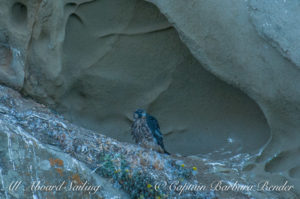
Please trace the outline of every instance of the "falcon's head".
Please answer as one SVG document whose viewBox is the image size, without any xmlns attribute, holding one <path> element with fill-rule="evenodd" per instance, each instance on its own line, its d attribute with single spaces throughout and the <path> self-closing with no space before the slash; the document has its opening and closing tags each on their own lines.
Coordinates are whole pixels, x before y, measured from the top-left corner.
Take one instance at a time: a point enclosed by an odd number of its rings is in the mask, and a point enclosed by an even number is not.
<svg viewBox="0 0 300 199">
<path fill-rule="evenodd" d="M 142 109 L 138 109 L 134 112 L 133 117 L 134 119 L 145 118 L 146 116 L 146 111 Z"/>
</svg>

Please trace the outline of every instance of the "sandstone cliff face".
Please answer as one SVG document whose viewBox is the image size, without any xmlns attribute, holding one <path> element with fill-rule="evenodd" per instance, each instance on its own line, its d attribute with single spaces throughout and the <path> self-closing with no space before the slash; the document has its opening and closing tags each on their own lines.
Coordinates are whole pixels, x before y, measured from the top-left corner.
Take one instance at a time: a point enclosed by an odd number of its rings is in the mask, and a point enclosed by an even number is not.
<svg viewBox="0 0 300 199">
<path fill-rule="evenodd" d="M 13 70 L 18 72 L 7 73 L 1 80 L 8 85 L 21 89 L 24 93 L 52 106 L 71 120 L 85 127 L 94 129 L 124 141 L 131 141 L 129 130 L 133 111 L 138 108 L 145 108 L 159 119 L 166 138 L 166 146 L 172 153 L 191 154 L 202 154 L 223 148 L 230 149 L 234 148 L 233 155 L 242 152 L 254 153 L 268 141 L 270 135 L 269 129 L 263 114 L 256 104 L 239 90 L 223 82 L 203 69 L 202 65 L 195 59 L 180 39 L 176 31 L 173 27 L 154 5 L 143 1 L 130 0 L 126 1 L 104 1 L 63 2 L 57 3 L 50 1 L 29 1 L 16 3 L 3 1 L 3 6 L 7 12 L 2 14 L 15 22 L 3 21 L 7 27 L 4 33 L 9 36 L 4 41 L 7 51 L 18 50 L 19 54 L 9 59 L 19 64 L 16 70 L 13 64 L 3 64 L 2 71 Z M 23 16 L 14 11 L 16 7 L 22 10 Z M 234 146 L 226 140 L 234 140 Z"/>
<path fill-rule="evenodd" d="M 151 3 L 139 0 L 65 1 L 40 1 L 36 0 L 8 1 L 0 0 L 0 81 L 56 109 L 71 121 L 88 128 L 93 129 L 123 141 L 130 141 L 129 130 L 133 110 L 140 107 L 145 108 L 159 119 L 165 138 L 166 146 L 172 153 L 193 154 L 204 154 L 216 151 L 210 158 L 222 159 L 242 153 L 254 154 L 262 152 L 256 160 L 251 162 L 249 174 L 259 174 L 262 179 L 268 177 L 275 181 L 287 179 L 295 185 L 300 185 L 299 134 L 300 125 L 299 102 L 299 37 L 299 2 L 295 0 L 277 1 L 270 5 L 267 0 L 257 1 L 234 1 L 230 0 L 204 1 L 192 0 L 188 1 L 150 0 Z M 299 186 L 295 191 L 300 192 Z"/>
<path fill-rule="evenodd" d="M 298 1 L 276 1 L 270 5 L 267 1 L 212 1 L 191 1 L 187 4 L 180 1 L 166 1 L 152 0 L 176 27 L 183 41 L 189 48 L 193 54 L 203 65 L 207 69 L 222 79 L 240 88 L 259 104 L 266 118 L 271 130 L 271 139 L 261 155 L 257 160 L 257 172 L 272 176 L 281 179 L 285 178 L 296 184 L 299 194 L 299 162 L 299 136 L 300 122 L 299 101 L 300 88 L 299 81 L 300 76 L 299 65 L 299 40 L 298 35 L 300 28 L 298 22 L 300 5 Z"/>
</svg>

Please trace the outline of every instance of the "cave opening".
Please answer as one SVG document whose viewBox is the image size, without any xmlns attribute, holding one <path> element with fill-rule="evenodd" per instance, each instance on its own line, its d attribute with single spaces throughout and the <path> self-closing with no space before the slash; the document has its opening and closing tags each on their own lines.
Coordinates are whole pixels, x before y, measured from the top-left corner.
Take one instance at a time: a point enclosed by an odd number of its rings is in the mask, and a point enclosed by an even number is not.
<svg viewBox="0 0 300 199">
<path fill-rule="evenodd" d="M 166 148 L 172 153 L 178 153 L 184 155 L 203 155 L 212 154 L 212 158 L 223 159 L 242 153 L 255 154 L 266 144 L 270 137 L 270 130 L 262 112 L 256 103 L 240 90 L 219 79 L 204 69 L 199 61 L 195 59 L 186 46 L 180 39 L 177 32 L 155 6 L 143 1 L 132 5 L 128 4 L 122 6 L 105 1 L 96 1 L 82 6 L 78 5 L 76 12 L 70 15 L 66 28 L 66 37 L 63 47 L 64 56 L 63 65 L 63 74 L 68 85 L 67 92 L 58 98 L 57 108 L 65 117 L 78 124 L 122 141 L 133 143 L 130 133 L 130 126 L 132 122 L 132 112 L 138 108 L 144 108 L 158 119 L 165 141 Z M 117 11 L 107 13 L 105 9 Z M 124 15 L 120 22 L 120 13 Z M 121 8 L 123 12 L 116 12 Z M 104 9 L 103 13 L 98 11 Z M 79 17 L 71 17 L 75 15 Z"/>
</svg>

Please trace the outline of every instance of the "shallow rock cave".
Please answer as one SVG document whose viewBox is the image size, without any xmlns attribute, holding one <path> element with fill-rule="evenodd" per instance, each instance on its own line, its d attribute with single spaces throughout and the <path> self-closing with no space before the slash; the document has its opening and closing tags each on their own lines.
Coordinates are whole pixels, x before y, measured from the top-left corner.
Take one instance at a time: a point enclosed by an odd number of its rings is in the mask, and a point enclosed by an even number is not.
<svg viewBox="0 0 300 199">
<path fill-rule="evenodd" d="M 242 153 L 256 154 L 266 143 L 270 137 L 270 130 L 263 114 L 256 103 L 238 89 L 220 80 L 205 70 L 189 51 L 181 41 L 175 29 L 169 24 L 156 7 L 149 3 L 139 1 L 133 10 L 127 11 L 122 18 L 127 23 L 121 24 L 117 21 L 109 24 L 104 20 L 95 20 L 97 15 L 100 19 L 107 17 L 114 21 L 116 16 L 120 18 L 118 10 L 109 14 L 98 11 L 104 9 L 103 2 L 97 2 L 77 7 L 76 11 L 69 16 L 66 28 L 66 34 L 63 49 L 64 56 L 62 74 L 65 80 L 69 82 L 69 88 L 66 93 L 59 97 L 56 101 L 57 110 L 67 118 L 76 123 L 122 141 L 131 142 L 130 129 L 133 111 L 138 108 L 144 108 L 158 119 L 165 137 L 165 145 L 171 153 L 177 153 L 185 155 L 203 155 L 209 153 L 215 153 L 211 158 L 226 158 Z M 117 9 L 124 9 L 127 7 L 118 5 Z M 105 33 L 111 28 L 114 33 Z"/>
</svg>

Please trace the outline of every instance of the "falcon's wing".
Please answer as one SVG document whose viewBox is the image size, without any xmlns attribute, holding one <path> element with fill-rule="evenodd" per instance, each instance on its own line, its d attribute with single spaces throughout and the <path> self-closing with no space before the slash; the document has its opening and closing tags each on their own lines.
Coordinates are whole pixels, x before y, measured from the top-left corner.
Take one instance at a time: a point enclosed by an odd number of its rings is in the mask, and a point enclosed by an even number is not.
<svg viewBox="0 0 300 199">
<path fill-rule="evenodd" d="M 147 117 L 147 123 L 152 132 L 153 135 L 159 145 L 163 146 L 163 139 L 162 135 L 160 131 L 160 127 L 157 120 L 153 116 L 149 115 Z"/>
<path fill-rule="evenodd" d="M 165 153 L 170 155 L 170 153 L 166 151 L 163 143 L 163 137 L 161 132 L 160 131 L 160 127 L 157 120 L 152 116 L 151 115 L 147 115 L 147 124 L 151 131 L 153 136 L 157 142 L 157 144 L 161 146 Z"/>
<path fill-rule="evenodd" d="M 152 116 L 151 115 L 147 115 L 147 116 L 146 120 L 147 118 L 147 123 L 150 128 L 153 132 L 157 129 L 160 130 L 160 127 L 157 120 Z"/>
</svg>

